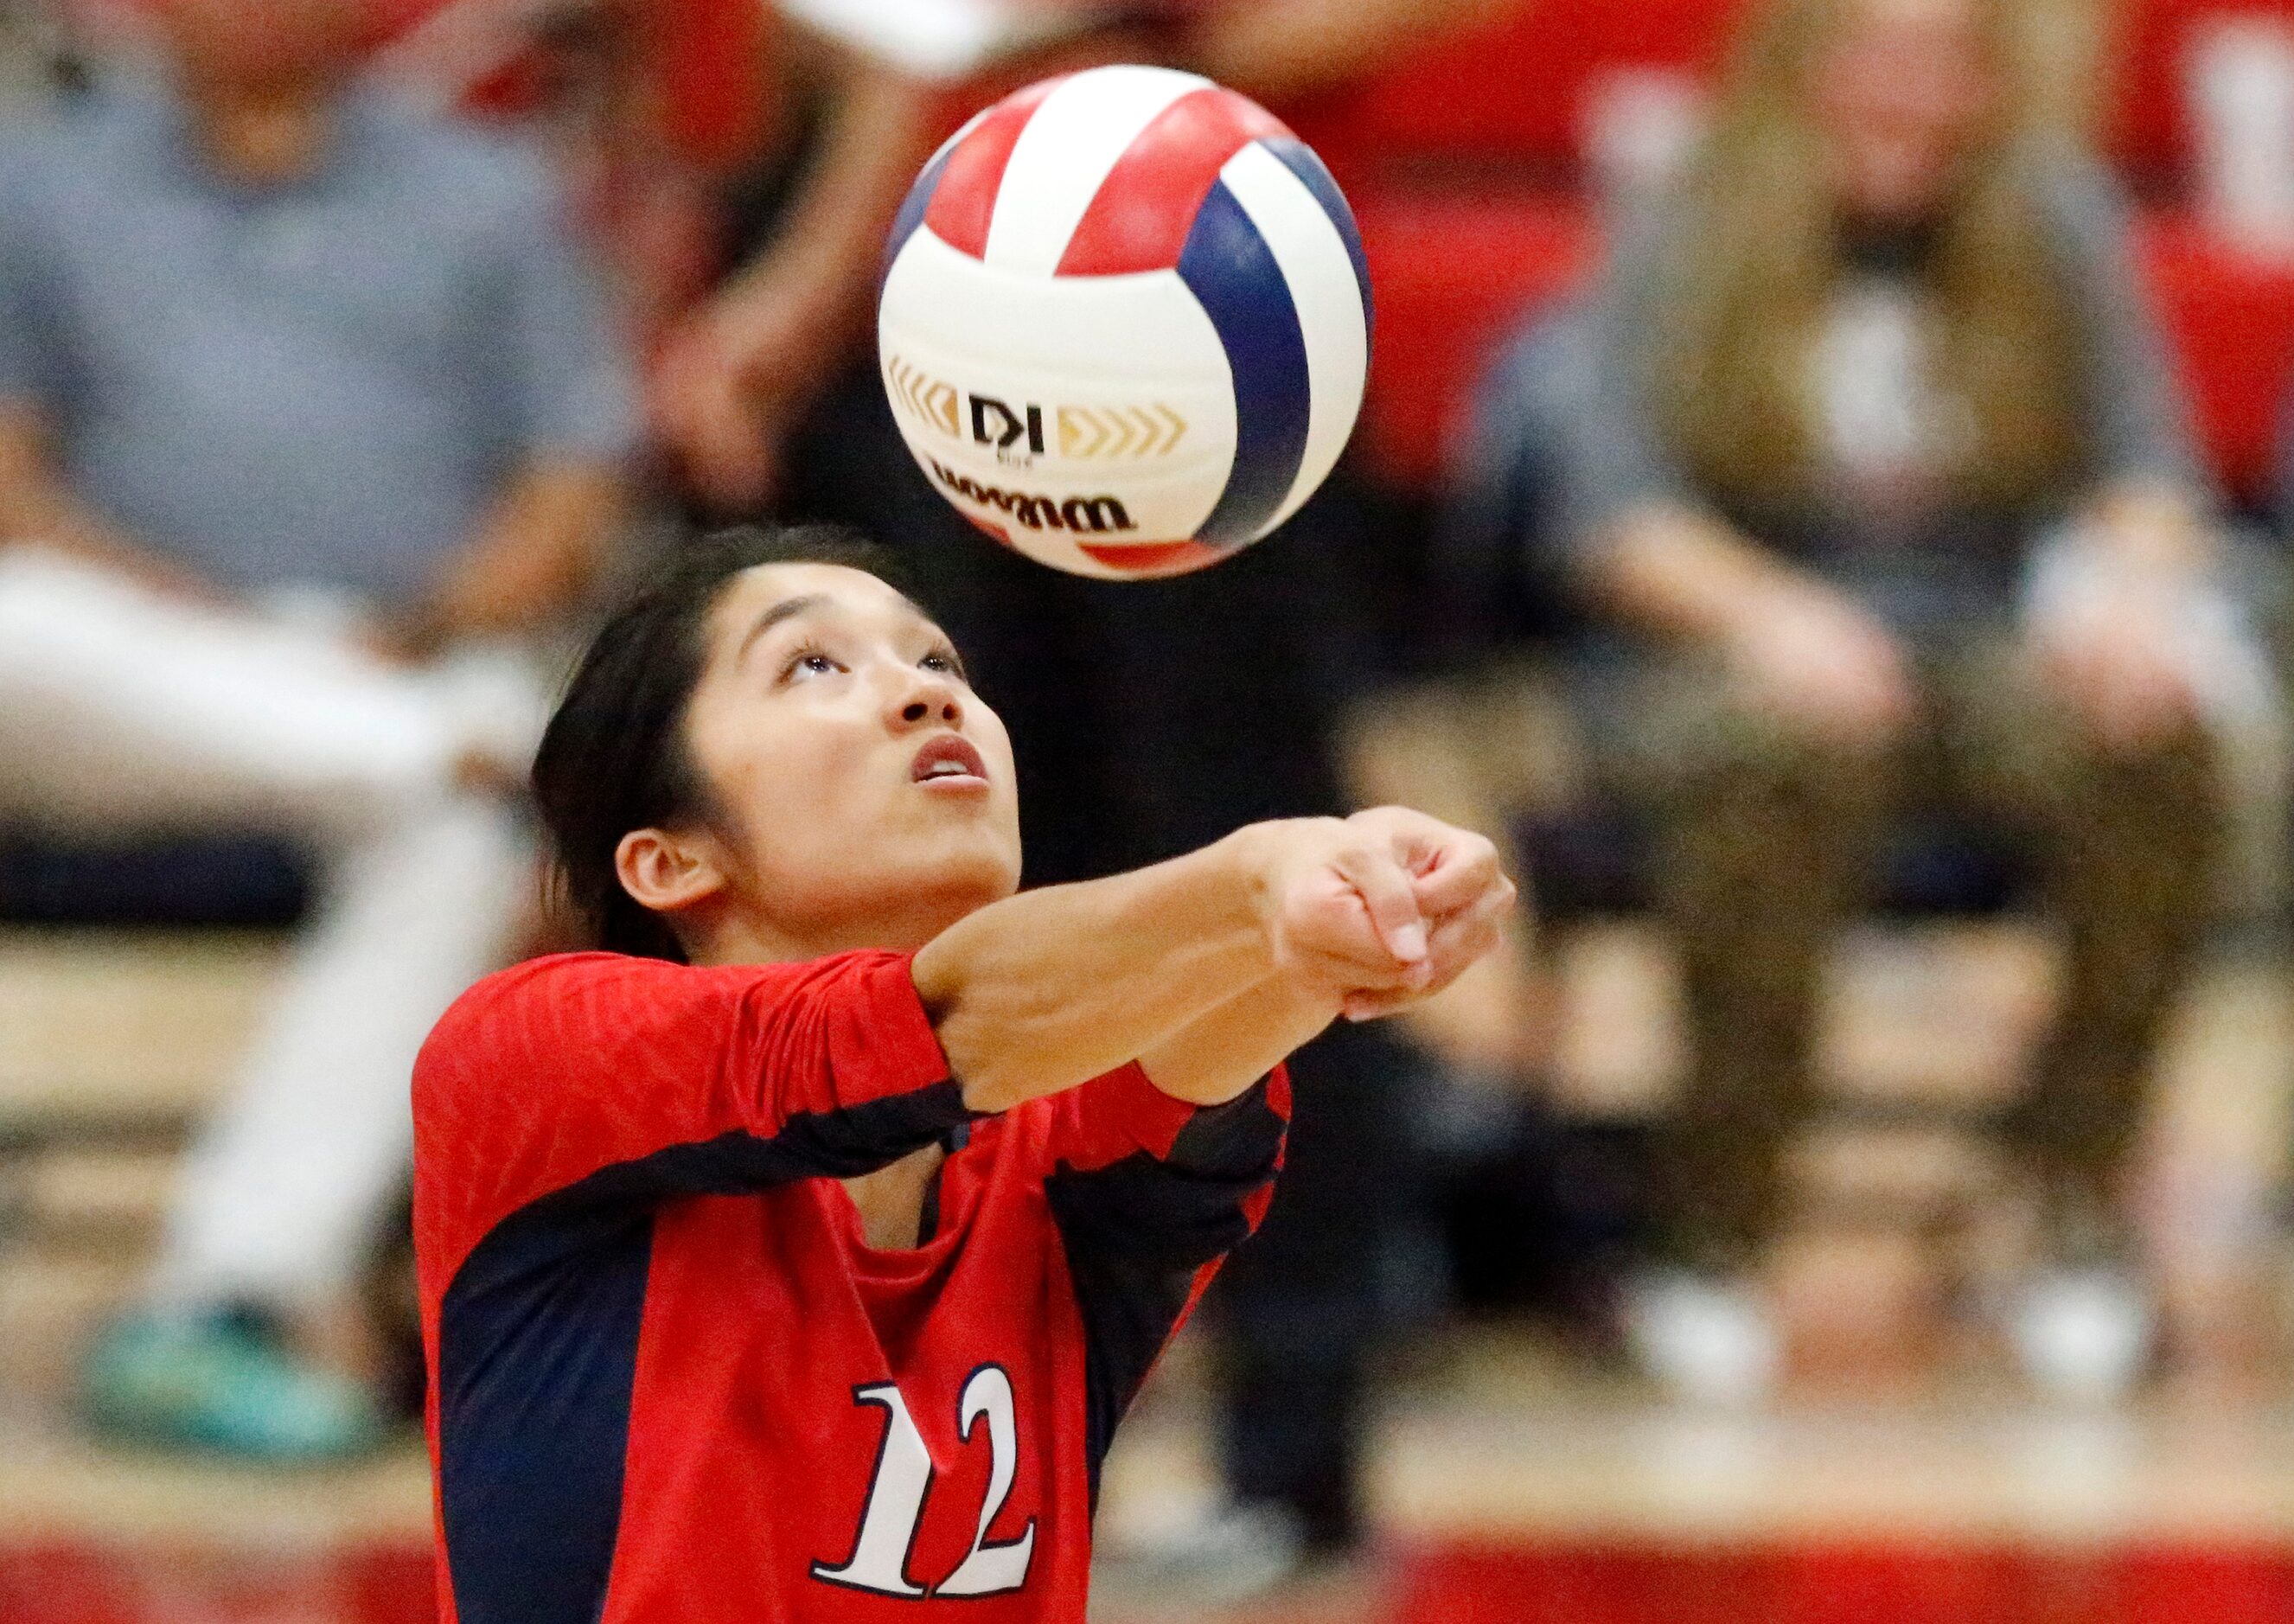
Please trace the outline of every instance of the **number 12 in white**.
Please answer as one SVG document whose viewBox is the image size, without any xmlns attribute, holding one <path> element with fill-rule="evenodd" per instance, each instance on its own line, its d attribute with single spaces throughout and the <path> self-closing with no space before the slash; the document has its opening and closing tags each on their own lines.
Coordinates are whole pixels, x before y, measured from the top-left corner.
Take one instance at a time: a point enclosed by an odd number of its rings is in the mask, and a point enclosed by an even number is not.
<svg viewBox="0 0 2294 1624">
<path fill-rule="evenodd" d="M 1036 1528 L 1032 1518 L 1018 1538 L 1003 1544 L 988 1544 L 987 1532 L 1008 1497 L 1016 1474 L 1018 1455 L 1014 1397 L 1009 1376 L 992 1363 L 972 1373 L 958 1400 L 958 1436 L 968 1444 L 984 1417 L 991 1452 L 990 1477 L 971 1549 L 954 1572 L 929 1590 L 908 1580 L 907 1562 L 921 1523 L 932 1473 L 929 1453 L 897 1384 L 887 1382 L 854 1390 L 854 1403 L 881 1407 L 886 1413 L 886 1428 L 857 1538 L 848 1560 L 834 1567 L 815 1562 L 810 1577 L 827 1582 L 896 1596 L 982 1596 L 1021 1589 L 1029 1569 Z"/>
</svg>

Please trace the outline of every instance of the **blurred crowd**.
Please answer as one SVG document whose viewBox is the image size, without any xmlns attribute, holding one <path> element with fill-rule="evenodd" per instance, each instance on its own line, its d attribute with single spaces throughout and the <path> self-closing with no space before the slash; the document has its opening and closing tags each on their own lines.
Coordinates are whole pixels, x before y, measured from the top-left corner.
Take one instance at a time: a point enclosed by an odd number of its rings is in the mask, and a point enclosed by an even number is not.
<svg viewBox="0 0 2294 1624">
<path fill-rule="evenodd" d="M 284 984 L 230 1092 L 191 1146 L 151 1279 L 85 1356 L 85 1418 L 106 1432 L 281 1462 L 355 1454 L 395 1424 L 370 1285 L 403 1198 L 411 1057 L 443 1005 L 487 968 L 553 943 L 519 793 L 557 673 L 598 606 L 702 527 L 774 518 L 847 520 L 898 548 L 1019 740 L 1029 880 L 1046 883 L 1158 860 L 1251 820 L 1395 798 L 1500 831 L 1550 917 L 1606 888 L 1666 926 L 1688 1040 L 1679 1093 L 1654 1124 L 1575 1123 L 1548 1098 L 1555 983 L 1538 929 L 1403 1032 L 1346 1026 L 1301 1056 L 1295 1145 L 1273 1213 L 1209 1307 L 1225 1500 L 1166 1556 L 1278 1570 L 1357 1540 L 1361 1426 L 1379 1359 L 1458 1289 L 1499 1276 L 1686 1401 L 1759 1402 L 1789 1374 L 1792 1332 L 1764 1272 L 1794 1210 L 1786 1151 L 1825 1106 L 1818 1036 L 1834 944 L 1875 909 L 2026 912 L 2050 928 L 2060 991 L 2011 1099 L 1983 1121 L 2037 1217 L 2021 1266 L 1981 1308 L 2041 1391 L 2113 1400 L 2170 1357 L 2127 1190 L 2166 1028 L 2211 943 L 2277 926 L 2285 828 L 2275 493 L 2200 440 L 2130 212 L 2173 218 L 2294 306 L 2294 9 L 2178 0 L 11 0 L 0 15 L 0 915 L 49 921 L 194 916 L 248 878 L 245 838 L 288 854 L 301 895 Z M 1470 332 L 1381 341 L 1361 454 L 1277 537 L 1201 576 L 1119 587 L 1058 575 L 983 543 L 915 473 L 882 397 L 870 328 L 879 245 L 920 164 L 972 110 L 1041 74 L 1124 59 L 1192 68 L 1268 102 L 1387 209 L 1370 248 L 1381 288 L 1422 285 L 1464 241 L 1408 229 L 1415 208 L 1533 196 L 1549 262 Z M 2102 86 L 2138 47 L 2192 133 L 2155 166 L 2126 162 Z M 1437 420 L 1438 475 L 1403 447 L 1414 420 Z M 1535 40 L 1588 46 L 1568 84 Z M 1430 353 L 1454 411 L 1422 407 Z"/>
</svg>

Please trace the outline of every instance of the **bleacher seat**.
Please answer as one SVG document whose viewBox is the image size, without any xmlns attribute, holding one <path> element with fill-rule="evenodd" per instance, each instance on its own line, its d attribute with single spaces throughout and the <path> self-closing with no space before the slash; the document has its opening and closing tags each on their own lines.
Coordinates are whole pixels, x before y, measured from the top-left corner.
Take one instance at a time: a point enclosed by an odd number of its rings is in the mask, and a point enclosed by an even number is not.
<svg viewBox="0 0 2294 1624">
<path fill-rule="evenodd" d="M 2192 128 L 2186 97 L 2189 46 L 2196 32 L 2211 19 L 2264 16 L 2294 23 L 2294 0 L 2116 0 L 2106 50 L 2103 139 L 2108 151 L 2130 179 L 2149 195 L 2176 196 L 2186 187 L 2193 155 Z"/>
<path fill-rule="evenodd" d="M 68 1390 L 77 1352 L 95 1326 L 129 1300 L 150 1266 L 183 1135 L 222 1092 L 273 990 L 284 944 L 266 933 L 22 929 L 0 926 L 0 1406 L 58 1400 Z"/>
<path fill-rule="evenodd" d="M 586 20 L 575 6 L 474 6 L 451 0 L 371 0 L 382 48 L 402 47 L 423 29 L 429 37 L 411 52 L 439 81 L 465 86 L 464 105 L 483 117 L 519 117 L 550 98 L 553 65 L 533 45 L 587 25 L 622 30 L 606 48 L 635 51 L 647 115 L 675 153 L 706 174 L 726 175 L 754 158 L 776 115 L 764 62 L 777 27 L 771 8 L 751 0 L 622 0 Z"/>
<path fill-rule="evenodd" d="M 2294 382 L 2294 257 L 2263 255 L 2220 241 L 2187 216 L 2168 213 L 2147 216 L 2138 229 L 2138 246 L 2145 281 L 2180 367 L 2197 438 L 2212 468 L 2233 496 L 2251 506 L 2267 506 L 2283 495 L 2274 489 L 2278 450 L 2290 384 Z"/>
<path fill-rule="evenodd" d="M 1587 109 L 1606 78 L 1621 71 L 1657 69 L 1704 79 L 1720 61 L 1745 0 L 1520 0 L 1485 24 L 1420 47 L 1359 88 L 1300 113 L 1301 134 L 1319 144 L 1328 140 L 1356 167 L 1414 167 L 1426 161 L 1493 160 L 1550 178 L 1574 175 Z"/>
<path fill-rule="evenodd" d="M 1489 197 L 1390 186 L 1360 190 L 1354 200 L 1375 291 L 1371 390 L 1362 437 L 1363 452 L 1382 477 L 1403 486 L 1424 488 L 1438 479 L 1452 437 L 1462 427 L 1472 389 L 1500 341 L 1525 314 L 1546 306 L 1581 282 L 1598 251 L 1598 233 L 1590 214 L 1574 200 L 1541 192 Z"/>
</svg>

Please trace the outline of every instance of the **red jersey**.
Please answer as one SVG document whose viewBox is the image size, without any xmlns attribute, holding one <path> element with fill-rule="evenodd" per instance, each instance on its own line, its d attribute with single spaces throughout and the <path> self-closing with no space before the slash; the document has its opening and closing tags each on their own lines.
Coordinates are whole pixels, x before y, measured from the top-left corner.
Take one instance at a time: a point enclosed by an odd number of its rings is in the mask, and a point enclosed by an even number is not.
<svg viewBox="0 0 2294 1624">
<path fill-rule="evenodd" d="M 1135 1065 L 994 1117 L 967 1110 L 914 989 L 906 956 L 858 951 L 805 964 L 701 969 L 598 953 L 536 960 L 481 982 L 438 1024 L 415 1069 L 415 1217 L 444 1624 L 767 1624 L 779 1620 L 1082 1620 L 1097 1473 L 1117 1422 L 1216 1266 L 1263 1212 L 1282 1144 L 1289 1095 L 1280 1071 L 1231 1104 L 1200 1111 L 1159 1092 Z M 948 1147 L 914 1250 L 871 1250 L 841 1179 L 939 1142 Z"/>
</svg>

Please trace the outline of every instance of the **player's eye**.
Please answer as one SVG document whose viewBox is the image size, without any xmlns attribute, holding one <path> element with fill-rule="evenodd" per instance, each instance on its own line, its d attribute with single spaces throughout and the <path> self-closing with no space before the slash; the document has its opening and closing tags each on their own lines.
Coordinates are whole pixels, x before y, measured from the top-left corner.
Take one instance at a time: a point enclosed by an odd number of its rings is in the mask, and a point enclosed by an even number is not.
<svg viewBox="0 0 2294 1624">
<path fill-rule="evenodd" d="M 793 650 L 782 667 L 779 680 L 785 683 L 805 676 L 814 676 L 834 673 L 842 669 L 836 660 L 818 644 L 806 644 Z"/>
<path fill-rule="evenodd" d="M 919 661 L 921 668 L 950 676 L 959 681 L 967 681 L 967 676 L 961 659 L 951 648 L 941 647 L 928 653 Z"/>
</svg>

